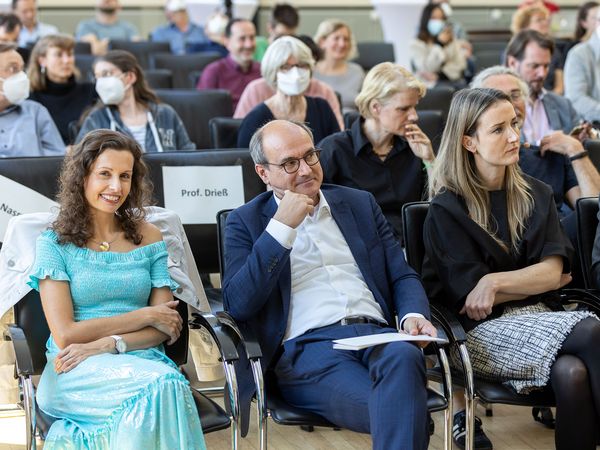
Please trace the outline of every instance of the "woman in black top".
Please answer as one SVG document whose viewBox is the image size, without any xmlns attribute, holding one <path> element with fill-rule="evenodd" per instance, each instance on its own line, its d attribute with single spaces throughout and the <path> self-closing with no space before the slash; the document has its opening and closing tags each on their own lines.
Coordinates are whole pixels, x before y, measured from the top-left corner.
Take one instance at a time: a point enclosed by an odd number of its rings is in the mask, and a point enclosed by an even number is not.
<svg viewBox="0 0 600 450">
<path fill-rule="evenodd" d="M 433 198 L 424 228 L 426 255 L 423 271 L 424 283 L 430 297 L 437 298 L 457 314 L 468 332 L 467 346 L 475 373 L 481 377 L 504 382 L 522 394 L 549 385 L 555 393 L 557 405 L 556 446 L 560 449 L 594 449 L 600 409 L 600 357 L 596 349 L 600 342 L 600 323 L 594 315 L 586 311 L 554 312 L 551 307 L 552 292 L 570 281 L 569 262 L 572 248 L 559 223 L 551 191 L 545 184 L 522 174 L 518 166 L 519 150 L 519 132 L 516 115 L 508 96 L 494 89 L 470 89 L 454 94 L 439 153 L 430 178 L 430 194 Z"/>
<path fill-rule="evenodd" d="M 74 135 L 72 140 L 69 135 L 69 123 L 78 121 L 84 110 L 92 105 L 97 100 L 97 95 L 92 83 L 77 81 L 78 73 L 75 64 L 74 48 L 75 42 L 71 36 L 62 35 L 49 35 L 40 39 L 33 48 L 29 61 L 28 74 L 31 86 L 31 92 L 30 99 L 39 102 L 47 108 L 66 144 L 73 144 Z"/>
<path fill-rule="evenodd" d="M 425 86 L 408 71 L 399 65 L 387 62 L 376 65 L 366 76 L 361 91 L 355 101 L 361 115 L 347 130 L 331 135 L 317 145 L 322 150 L 321 159 L 325 182 L 366 190 L 372 193 L 398 238 L 402 236 L 401 208 L 405 203 L 422 200 L 425 192 L 427 170 L 435 158 L 430 140 L 417 125 L 418 118 L 415 107 L 425 93 Z"/>
<path fill-rule="evenodd" d="M 315 143 L 325 137 L 340 130 L 337 120 L 327 101 L 321 98 L 304 96 L 304 92 L 308 89 L 315 63 L 309 47 L 296 37 L 288 36 L 282 36 L 270 44 L 261 63 L 261 73 L 266 82 L 277 91 L 274 95 L 252 109 L 244 119 L 239 129 L 237 144 L 239 148 L 248 148 L 252 136 L 256 130 L 268 122 L 277 119 L 283 119 L 306 123 L 312 131 Z"/>
</svg>

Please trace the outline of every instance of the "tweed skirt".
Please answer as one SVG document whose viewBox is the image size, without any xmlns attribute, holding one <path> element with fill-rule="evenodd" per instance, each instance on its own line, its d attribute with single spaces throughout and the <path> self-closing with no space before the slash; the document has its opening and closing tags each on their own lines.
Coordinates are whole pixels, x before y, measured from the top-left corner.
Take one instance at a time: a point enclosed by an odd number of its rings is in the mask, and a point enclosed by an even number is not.
<svg viewBox="0 0 600 450">
<path fill-rule="evenodd" d="M 502 382 L 512 387 L 519 393 L 524 394 L 547 385 L 549 381 L 552 366 L 564 341 L 578 322 L 588 317 L 596 317 L 593 313 L 585 311 L 554 311 L 542 302 L 531 305 L 523 306 L 506 306 L 502 315 L 498 318 L 484 322 L 467 333 L 467 347 L 474 373 L 478 377 L 492 381 Z M 455 347 L 451 353 L 452 360 L 460 367 L 458 351 Z"/>
</svg>

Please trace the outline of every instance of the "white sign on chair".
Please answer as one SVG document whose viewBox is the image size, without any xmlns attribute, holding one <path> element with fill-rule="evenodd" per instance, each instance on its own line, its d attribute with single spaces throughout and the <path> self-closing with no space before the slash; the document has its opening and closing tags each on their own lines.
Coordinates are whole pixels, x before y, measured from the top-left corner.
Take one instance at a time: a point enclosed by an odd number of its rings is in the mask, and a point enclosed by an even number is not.
<svg viewBox="0 0 600 450">
<path fill-rule="evenodd" d="M 2 240 L 6 231 L 8 223 L 11 218 L 25 213 L 46 212 L 50 212 L 53 207 L 59 207 L 58 203 L 31 189 L 15 181 L 0 175 L 0 236 Z"/>
<path fill-rule="evenodd" d="M 164 203 L 166 208 L 176 212 L 179 216 L 183 224 L 216 224 L 216 213 L 224 209 L 232 209 L 244 204 L 244 191 L 242 166 L 163 166 Z"/>
</svg>

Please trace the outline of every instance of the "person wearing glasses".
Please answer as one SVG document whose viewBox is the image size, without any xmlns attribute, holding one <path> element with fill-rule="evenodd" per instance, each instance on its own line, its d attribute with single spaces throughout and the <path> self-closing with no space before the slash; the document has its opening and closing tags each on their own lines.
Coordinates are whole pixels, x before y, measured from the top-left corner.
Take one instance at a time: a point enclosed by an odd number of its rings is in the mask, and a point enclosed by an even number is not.
<svg viewBox="0 0 600 450">
<path fill-rule="evenodd" d="M 113 50 L 95 60 L 93 69 L 96 80 L 96 90 L 100 99 L 91 111 L 82 118 L 82 124 L 75 142 L 79 143 L 89 131 L 101 128 L 105 128 L 124 133 L 135 139 L 144 152 L 156 152 L 182 150 L 193 150 L 197 147 L 190 139 L 181 118 L 171 106 L 160 102 L 159 98 L 149 87 L 145 79 L 143 70 L 132 53 L 122 50 Z"/>
<path fill-rule="evenodd" d="M 239 129 L 237 145 L 240 148 L 248 148 L 252 136 L 257 129 L 269 121 L 276 119 L 283 119 L 306 122 L 312 131 L 316 142 L 340 130 L 336 117 L 327 101 L 318 97 L 311 97 L 304 95 L 310 83 L 315 63 L 310 48 L 297 38 L 289 36 L 282 36 L 273 42 L 268 48 L 261 63 L 261 73 L 266 82 L 276 91 L 274 95 L 252 109 L 244 119 Z"/>
<path fill-rule="evenodd" d="M 428 302 L 418 276 L 407 264 L 400 245 L 371 193 L 340 186 L 322 184 L 323 174 L 310 128 L 301 123 L 275 119 L 257 130 L 251 139 L 250 150 L 257 174 L 271 189 L 230 213 L 225 229 L 225 266 L 223 282 L 224 307 L 236 320 L 256 330 L 263 355 L 263 368 L 273 367 L 282 395 L 288 403 L 318 414 L 340 427 L 372 435 L 374 449 L 426 449 L 428 444 L 427 397 L 424 357 L 417 344 L 398 342 L 357 351 L 334 350 L 332 340 L 346 337 L 396 332 L 394 314 L 400 319 L 399 326 L 407 333 L 435 336 L 437 331 L 429 321 Z M 238 368 L 243 427 L 247 427 L 248 412 L 254 388 L 251 374 L 242 363 Z"/>
<path fill-rule="evenodd" d="M 326 182 L 365 190 L 372 193 L 399 239 L 402 235 L 402 206 L 406 203 L 423 200 L 428 172 L 435 158 L 431 142 L 417 124 L 418 117 L 415 108 L 419 101 L 425 94 L 425 85 L 406 69 L 394 63 L 384 62 L 372 68 L 365 79 L 362 89 L 355 101 L 361 116 L 348 129 L 329 136 L 317 145 L 323 150 L 321 160 Z"/>
</svg>

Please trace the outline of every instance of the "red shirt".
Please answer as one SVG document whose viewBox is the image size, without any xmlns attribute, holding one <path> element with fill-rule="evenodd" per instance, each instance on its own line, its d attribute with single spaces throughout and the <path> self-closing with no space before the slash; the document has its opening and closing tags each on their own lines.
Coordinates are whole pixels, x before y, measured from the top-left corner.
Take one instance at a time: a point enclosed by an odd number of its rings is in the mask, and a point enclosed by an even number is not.
<svg viewBox="0 0 600 450">
<path fill-rule="evenodd" d="M 196 88 L 199 90 L 206 89 L 223 89 L 227 90 L 231 93 L 233 104 L 234 111 L 245 87 L 252 81 L 261 77 L 260 67 L 260 63 L 254 61 L 247 71 L 243 71 L 241 67 L 229 55 L 212 63 L 205 67 Z"/>
</svg>

